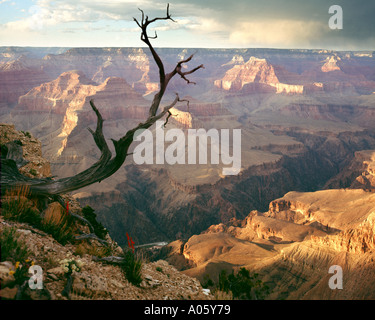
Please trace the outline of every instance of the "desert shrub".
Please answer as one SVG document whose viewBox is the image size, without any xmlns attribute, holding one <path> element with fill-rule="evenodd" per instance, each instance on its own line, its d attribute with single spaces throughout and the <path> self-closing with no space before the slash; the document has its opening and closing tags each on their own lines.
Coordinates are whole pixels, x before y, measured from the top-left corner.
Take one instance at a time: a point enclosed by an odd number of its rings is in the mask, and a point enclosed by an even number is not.
<svg viewBox="0 0 375 320">
<path fill-rule="evenodd" d="M 2 159 L 5 159 L 7 154 L 8 154 L 8 147 L 4 144 L 0 144 L 0 148 L 1 156 Z"/>
<path fill-rule="evenodd" d="M 28 132 L 25 132 L 21 130 L 21 131 L 26 137 L 31 138 L 31 136 L 30 132 L 26 131 Z"/>
<path fill-rule="evenodd" d="M 207 288 L 212 287 L 214 286 L 214 282 L 212 280 L 207 273 L 206 275 L 205 273 L 203 280 L 201 284 L 203 288 Z"/>
<path fill-rule="evenodd" d="M 34 176 L 38 175 L 37 174 L 37 171 L 35 169 L 31 168 L 29 171 L 30 174 Z"/>
<path fill-rule="evenodd" d="M 47 222 L 44 222 L 43 225 L 42 230 L 49 234 L 58 242 L 63 245 L 65 245 L 69 242 L 72 242 L 74 239 L 74 235 L 71 229 L 70 228 L 71 223 L 70 219 L 64 218 L 58 223 L 52 222 L 51 221 Z"/>
<path fill-rule="evenodd" d="M 101 223 L 97 221 L 96 216 L 96 212 L 95 214 L 94 209 L 89 206 L 84 206 L 86 207 L 82 208 L 82 213 L 85 219 L 86 219 L 90 222 L 94 229 L 94 233 L 100 238 L 104 240 L 108 232 Z"/>
<path fill-rule="evenodd" d="M 42 219 L 39 212 L 36 208 L 34 203 L 28 199 L 29 193 L 29 187 L 24 186 L 13 189 L 14 190 L 6 192 L 5 196 L 2 201 L 2 208 L 1 213 L 4 218 L 8 220 L 27 223 L 35 227 L 40 227 L 41 221 Z"/>
<path fill-rule="evenodd" d="M 93 246 L 88 250 L 87 254 L 94 256 L 96 256 L 100 258 L 105 257 L 112 255 L 112 248 L 111 248 L 108 246 Z"/>
<path fill-rule="evenodd" d="M 20 239 L 20 235 L 16 233 L 16 228 L 6 228 L 2 231 L 0 235 L 1 247 L 1 261 L 12 261 L 14 264 L 18 261 L 23 261 L 27 259 L 30 254 L 30 252 L 24 240 Z"/>
<path fill-rule="evenodd" d="M 138 256 L 130 250 L 128 250 L 124 252 L 123 257 L 124 258 L 123 262 L 121 262 L 120 266 L 125 275 L 125 276 L 129 282 L 136 286 L 140 286 L 139 285 L 142 281 L 142 276 L 141 272 L 142 268 L 142 261 Z"/>
<path fill-rule="evenodd" d="M 208 275 L 205 276 L 202 286 L 213 287 L 213 290 L 221 295 L 225 294 L 229 297 L 233 297 L 233 299 L 246 300 L 250 300 L 255 299 L 260 300 L 264 299 L 267 295 L 271 293 L 270 288 L 259 279 L 259 274 L 256 273 L 250 274 L 250 271 L 245 268 L 240 268 L 240 270 L 235 274 L 233 270 L 232 273 L 228 275 L 226 271 L 222 270 L 219 275 L 218 281 L 215 285 Z"/>
<path fill-rule="evenodd" d="M 58 211 L 48 210 L 46 213 L 42 221 L 40 229 L 49 234 L 57 241 L 61 244 L 64 245 L 69 242 L 73 242 L 74 238 L 74 221 L 73 217 L 66 213 L 62 210 Z"/>
<path fill-rule="evenodd" d="M 112 255 L 112 248 L 109 246 L 99 246 L 91 244 L 86 243 L 82 243 L 78 245 L 77 244 L 74 254 L 82 257 L 86 254 L 100 258 Z"/>
</svg>

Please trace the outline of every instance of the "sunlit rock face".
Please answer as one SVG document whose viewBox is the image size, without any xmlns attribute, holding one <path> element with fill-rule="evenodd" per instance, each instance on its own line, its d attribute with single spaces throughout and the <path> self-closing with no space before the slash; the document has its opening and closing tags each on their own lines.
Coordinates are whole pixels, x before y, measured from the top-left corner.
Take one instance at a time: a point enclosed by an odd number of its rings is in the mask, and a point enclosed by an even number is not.
<svg viewBox="0 0 375 320">
<path fill-rule="evenodd" d="M 254 82 L 267 84 L 271 85 L 272 84 L 276 85 L 279 81 L 275 73 L 273 66 L 266 61 L 266 59 L 260 59 L 252 57 L 245 63 L 241 64 L 234 64 L 238 62 L 242 62 L 241 60 L 237 59 L 232 60 L 234 65 L 231 69 L 227 71 L 223 78 L 215 81 L 215 86 L 222 89 L 227 90 L 239 91 L 243 88 L 245 84 L 252 83 Z"/>
<path fill-rule="evenodd" d="M 111 77 L 107 78 L 104 82 L 98 85 L 94 82 L 90 80 L 80 71 L 69 71 L 61 74 L 57 79 L 43 84 L 32 89 L 25 95 L 19 97 L 18 104 L 14 109 L 13 114 L 21 114 L 26 117 L 28 114 L 33 117 L 39 113 L 43 118 L 43 114 L 59 115 L 63 117 L 57 138 L 61 140 L 59 147 L 53 156 L 55 158 L 61 156 L 67 145 L 69 137 L 80 121 L 95 120 L 95 114 L 90 110 L 89 101 L 93 98 L 97 104 L 104 107 L 101 114 L 108 119 L 142 119 L 146 117 L 148 110 L 144 107 L 146 103 L 141 94 L 135 92 L 127 82 L 121 78 Z"/>
</svg>

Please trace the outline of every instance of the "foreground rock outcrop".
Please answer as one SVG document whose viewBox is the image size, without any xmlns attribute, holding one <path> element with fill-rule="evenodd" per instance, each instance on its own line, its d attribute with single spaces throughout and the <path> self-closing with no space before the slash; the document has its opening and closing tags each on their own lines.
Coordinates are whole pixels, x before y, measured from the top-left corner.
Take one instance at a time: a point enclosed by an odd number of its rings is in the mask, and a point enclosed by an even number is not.
<svg viewBox="0 0 375 320">
<path fill-rule="evenodd" d="M 51 202 L 44 210 L 42 204 L 38 204 L 38 199 L 33 198 L 25 191 L 21 190 L 15 194 L 6 192 L 2 194 L 2 211 L 0 217 L 0 235 L 2 252 L 0 266 L 0 279 L 1 283 L 0 298 L 11 300 L 25 299 L 38 300 L 134 300 L 151 299 L 156 300 L 177 299 L 213 299 L 212 295 L 203 289 L 198 280 L 182 274 L 165 261 L 148 262 L 145 255 L 142 259 L 141 282 L 137 287 L 128 281 L 121 267 L 117 264 L 106 262 L 105 257 L 122 256 L 124 250 L 107 234 L 105 238 L 91 237 L 87 239 L 81 235 L 90 233 L 89 226 L 74 216 L 83 216 L 82 207 L 69 195 L 62 196 L 68 207 L 63 208 L 59 202 Z M 32 169 L 41 177 L 50 176 L 48 161 L 42 158 L 40 142 L 30 135 L 16 131 L 13 125 L 2 124 L 0 128 L 2 149 L 13 141 L 18 141 L 28 163 L 19 170 L 28 175 Z M 25 271 L 32 265 L 41 267 L 43 288 L 30 288 L 27 283 L 30 275 L 23 279 Z M 70 260 L 80 264 L 80 270 L 73 271 L 71 289 L 65 292 L 68 280 L 67 272 L 62 265 L 63 260 Z M 31 222 L 20 222 L 24 220 Z"/>
<path fill-rule="evenodd" d="M 31 133 L 16 130 L 14 125 L 0 123 L 0 144 L 7 148 L 7 144 L 13 142 L 13 147 L 20 148 L 22 149 L 22 158 L 19 167 L 20 172 L 25 175 L 29 177 L 35 177 L 39 178 L 44 177 L 51 177 L 51 170 L 49 161 L 45 159 L 42 155 L 42 146 L 40 141 L 34 137 L 33 137 Z M 14 141 L 18 142 L 15 145 Z"/>
<path fill-rule="evenodd" d="M 162 260 L 155 262 L 143 263 L 142 273 L 143 281 L 139 287 L 132 285 L 126 278 L 120 267 L 102 262 L 95 261 L 92 255 L 86 254 L 81 256 L 77 254 L 78 245 L 70 244 L 63 246 L 50 236 L 25 224 L 9 222 L 0 217 L 0 230 L 2 234 L 6 228 L 16 228 L 17 235 L 24 241 L 31 252 L 28 258 L 43 269 L 43 281 L 44 287 L 43 291 L 27 289 L 23 296 L 25 299 L 40 300 L 38 299 L 64 300 L 68 299 L 62 293 L 67 282 L 64 272 L 60 265 L 60 261 L 67 259 L 80 260 L 83 264 L 82 270 L 74 275 L 70 299 L 75 300 L 136 300 L 153 299 L 157 300 L 204 299 L 213 299 L 211 295 L 203 291 L 198 280 L 182 274 L 174 267 Z M 0 266 L 0 274 L 2 286 L 0 292 L 0 297 L 4 299 L 16 299 L 19 289 L 15 284 L 15 279 L 13 273 L 16 269 L 15 263 L 10 261 L 1 261 Z M 20 264 L 26 263 L 22 260 Z"/>
</svg>

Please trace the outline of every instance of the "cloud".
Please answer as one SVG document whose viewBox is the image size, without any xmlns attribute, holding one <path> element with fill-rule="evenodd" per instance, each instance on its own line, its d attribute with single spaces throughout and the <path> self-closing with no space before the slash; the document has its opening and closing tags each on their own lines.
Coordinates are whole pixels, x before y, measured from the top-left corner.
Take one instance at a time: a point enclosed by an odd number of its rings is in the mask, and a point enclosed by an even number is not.
<svg viewBox="0 0 375 320">
<path fill-rule="evenodd" d="M 171 16 L 179 23 L 173 23 L 169 21 L 158 22 L 150 27 L 150 35 L 155 29 L 158 33 L 158 43 L 165 44 L 168 39 L 173 39 L 170 46 L 176 45 L 176 38 L 182 47 L 187 43 L 196 43 L 214 46 L 215 41 L 225 46 L 291 47 L 296 48 L 330 47 L 341 48 L 374 48 L 375 20 L 372 15 L 375 10 L 375 1 L 354 0 L 316 0 L 312 1 L 290 0 L 239 0 L 235 1 L 221 0 L 171 0 L 170 9 Z M 133 21 L 133 16 L 140 20 L 141 14 L 137 8 L 142 8 L 149 17 L 165 16 L 166 2 L 158 0 L 112 0 L 108 1 L 96 0 L 37 0 L 29 10 L 26 17 L 2 25 L 3 29 L 10 34 L 14 32 L 42 32 L 46 33 L 54 31 L 63 30 L 81 32 L 83 38 L 88 31 L 82 27 L 86 24 L 97 24 L 96 28 L 103 28 L 103 32 L 125 31 L 129 34 L 140 31 Z M 339 31 L 331 31 L 328 26 L 329 15 L 328 8 L 333 4 L 337 4 L 342 6 L 344 13 L 344 29 Z M 182 34 L 187 38 L 183 40 L 177 37 Z M 108 22 L 111 26 L 107 28 L 103 21 Z M 1 3 L 10 0 L 0 0 Z M 99 30 L 91 28 L 93 32 Z"/>
<path fill-rule="evenodd" d="M 246 22 L 240 23 L 238 27 L 230 33 L 229 39 L 232 44 L 247 47 L 266 47 L 270 46 L 280 48 L 290 48 L 295 46 L 297 42 L 300 46 L 307 47 L 312 45 L 314 41 L 318 39 L 324 32 L 325 26 L 318 22 L 311 21 L 307 22 L 303 21 L 283 20 L 261 20 L 263 21 Z"/>
<path fill-rule="evenodd" d="M 250 45 L 255 42 L 260 46 L 280 47 L 283 43 L 295 47 L 317 47 L 330 46 L 338 48 L 362 48 L 375 49 L 374 37 L 375 33 L 375 20 L 373 16 L 375 11 L 375 1 L 361 0 L 354 1 L 350 0 L 316 0 L 312 1 L 290 0 L 264 0 L 260 1 L 254 0 L 239 0 L 235 1 L 219 0 L 190 0 L 188 14 L 192 14 L 198 19 L 210 19 L 221 25 L 225 25 L 223 36 L 228 35 L 229 45 Z M 343 8 L 344 18 L 344 30 L 337 31 L 329 30 L 328 21 L 331 16 L 328 12 L 329 7 L 334 4 L 339 5 Z M 183 9 L 186 0 L 174 0 L 173 5 L 177 4 Z M 200 30 L 204 33 L 205 29 Z"/>
</svg>

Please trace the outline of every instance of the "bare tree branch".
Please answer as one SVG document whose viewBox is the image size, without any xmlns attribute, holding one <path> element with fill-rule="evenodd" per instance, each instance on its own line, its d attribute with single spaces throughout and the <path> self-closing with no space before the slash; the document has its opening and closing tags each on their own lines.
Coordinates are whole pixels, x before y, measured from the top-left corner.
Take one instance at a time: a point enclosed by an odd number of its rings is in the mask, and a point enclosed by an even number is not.
<svg viewBox="0 0 375 320">
<path fill-rule="evenodd" d="M 169 12 L 169 3 L 167 6 L 167 12 L 165 17 L 158 17 L 151 20 L 144 13 L 140 8 L 142 15 L 140 22 L 135 17 L 134 20 L 141 29 L 141 40 L 147 44 L 157 65 L 159 70 L 160 90 L 156 93 L 149 109 L 149 115 L 145 122 L 139 124 L 134 128 L 126 132 L 126 134 L 118 140 L 112 140 L 115 150 L 115 155 L 113 158 L 103 133 L 103 119 L 93 100 L 90 101 L 90 105 L 97 117 L 97 122 L 95 131 L 88 129 L 92 135 L 96 145 L 101 153 L 100 159 L 90 167 L 74 176 L 55 180 L 49 178 L 41 179 L 29 178 L 19 173 L 17 166 L 14 160 L 2 156 L 1 162 L 2 166 L 1 185 L 6 189 L 10 189 L 24 185 L 29 186 L 31 194 L 42 196 L 50 197 L 77 190 L 81 188 L 103 180 L 109 177 L 117 171 L 122 165 L 129 154 L 128 150 L 133 141 L 134 133 L 140 129 L 146 129 L 150 127 L 158 120 L 167 115 L 165 125 L 171 115 L 170 109 L 178 103 L 185 100 L 180 100 L 178 93 L 173 102 L 158 113 L 159 107 L 164 94 L 170 80 L 178 73 L 188 84 L 193 82 L 188 80 L 185 76 L 205 67 L 201 65 L 189 71 L 182 72 L 182 64 L 186 63 L 192 60 L 193 54 L 186 59 L 179 61 L 174 70 L 166 75 L 165 72 L 163 62 L 151 44 L 150 39 L 157 37 L 156 32 L 154 37 L 149 37 L 147 33 L 147 27 L 154 22 L 161 20 L 170 20 L 174 22 Z"/>
<path fill-rule="evenodd" d="M 140 23 L 136 18 L 133 18 L 141 30 L 141 40 L 147 44 L 158 67 L 159 71 L 159 80 L 160 86 L 159 90 L 155 95 L 149 110 L 149 116 L 155 116 L 157 112 L 166 89 L 169 82 L 177 73 L 189 84 L 195 84 L 195 82 L 189 81 L 185 76 L 192 73 L 205 66 L 201 65 L 187 72 L 181 72 L 182 64 L 190 61 L 193 57 L 193 54 L 188 58 L 177 63 L 177 65 L 173 71 L 166 75 L 163 62 L 151 44 L 150 39 L 158 37 L 155 31 L 155 37 L 149 37 L 147 33 L 147 27 L 156 21 L 161 20 L 170 20 L 176 22 L 172 18 L 169 12 L 169 3 L 167 6 L 167 13 L 165 17 L 160 17 L 149 20 L 147 15 L 145 18 L 144 12 L 140 9 L 142 15 Z"/>
<path fill-rule="evenodd" d="M 108 245 L 108 241 L 101 239 L 94 234 L 92 233 L 88 234 L 84 234 L 77 236 L 75 236 L 75 239 L 78 240 L 92 239 L 97 241 L 101 243 L 102 244 Z"/>
</svg>

